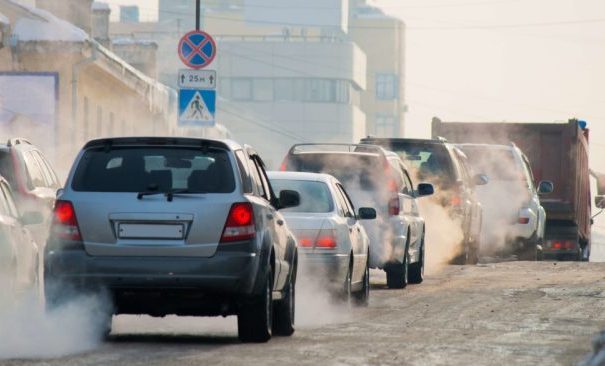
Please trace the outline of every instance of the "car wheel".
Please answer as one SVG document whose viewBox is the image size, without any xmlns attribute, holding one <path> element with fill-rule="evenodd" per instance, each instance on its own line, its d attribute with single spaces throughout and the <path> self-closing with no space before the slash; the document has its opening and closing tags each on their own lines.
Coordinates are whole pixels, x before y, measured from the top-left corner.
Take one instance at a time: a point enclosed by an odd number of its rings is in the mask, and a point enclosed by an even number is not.
<svg viewBox="0 0 605 366">
<path fill-rule="evenodd" d="M 424 238 L 423 236 L 421 243 L 420 256 L 418 262 L 414 263 L 409 266 L 409 282 L 413 284 L 419 284 L 423 282 L 424 276 L 425 249 Z"/>
<path fill-rule="evenodd" d="M 362 289 L 354 294 L 354 299 L 355 305 L 360 306 L 367 306 L 369 302 L 370 281 L 369 264 L 369 260 L 366 263 L 364 276 L 363 279 L 363 285 Z M 369 255 L 368 258 L 369 259 Z"/>
<path fill-rule="evenodd" d="M 521 248 L 517 254 L 518 258 L 518 260 L 523 261 L 537 261 L 538 259 L 538 252 L 537 245 L 533 242 L 529 242 Z"/>
<path fill-rule="evenodd" d="M 345 303 L 350 305 L 352 298 L 352 272 L 353 268 L 352 267 L 352 263 L 349 263 L 349 267 L 347 273 L 343 287 L 342 295 L 342 299 Z"/>
<path fill-rule="evenodd" d="M 283 292 L 284 298 L 275 304 L 275 308 L 273 314 L 273 323 L 272 330 L 274 335 L 283 336 L 291 336 L 295 330 L 294 326 L 295 322 L 295 284 L 291 275 L 286 286 L 285 287 Z"/>
<path fill-rule="evenodd" d="M 386 270 L 387 280 L 387 287 L 394 289 L 402 289 L 406 287 L 408 282 L 409 257 L 407 251 L 407 245 L 404 255 L 404 259 L 402 264 L 394 264 Z"/>
<path fill-rule="evenodd" d="M 472 243 L 469 248 L 466 258 L 466 264 L 472 265 L 476 265 L 479 261 L 478 249 L 478 245 L 476 243 Z"/>
<path fill-rule="evenodd" d="M 240 310 L 238 317 L 238 333 L 239 339 L 243 342 L 254 342 L 259 343 L 266 342 L 271 338 L 272 322 L 273 314 L 272 287 L 273 279 L 271 269 L 265 271 L 264 279 L 264 283 L 262 292 L 245 302 Z"/>
</svg>

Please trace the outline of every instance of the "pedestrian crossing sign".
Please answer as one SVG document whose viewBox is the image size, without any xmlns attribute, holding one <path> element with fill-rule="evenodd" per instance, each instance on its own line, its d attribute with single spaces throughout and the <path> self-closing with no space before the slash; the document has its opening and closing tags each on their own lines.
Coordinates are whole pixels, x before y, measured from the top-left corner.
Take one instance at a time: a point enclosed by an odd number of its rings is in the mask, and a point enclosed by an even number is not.
<svg viewBox="0 0 605 366">
<path fill-rule="evenodd" d="M 216 90 L 183 89 L 179 89 L 179 103 L 178 124 L 182 126 L 215 126 L 216 101 Z"/>
</svg>

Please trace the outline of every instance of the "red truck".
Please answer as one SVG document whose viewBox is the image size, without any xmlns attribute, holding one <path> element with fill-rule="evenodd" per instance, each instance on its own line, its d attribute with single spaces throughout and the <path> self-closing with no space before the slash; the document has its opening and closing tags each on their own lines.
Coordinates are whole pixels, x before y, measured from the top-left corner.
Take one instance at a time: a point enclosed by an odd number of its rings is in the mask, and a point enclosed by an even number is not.
<svg viewBox="0 0 605 366">
<path fill-rule="evenodd" d="M 554 182 L 554 192 L 540 196 L 540 202 L 546 211 L 546 226 L 542 254 L 546 258 L 582 260 L 587 261 L 590 255 L 591 225 L 591 207 L 590 176 L 588 150 L 589 131 L 584 124 L 573 118 L 566 123 L 488 123 L 443 122 L 435 117 L 432 122 L 432 138 L 442 137 L 455 143 L 515 144 L 523 151 L 530 161 L 536 183 L 543 180 Z"/>
</svg>

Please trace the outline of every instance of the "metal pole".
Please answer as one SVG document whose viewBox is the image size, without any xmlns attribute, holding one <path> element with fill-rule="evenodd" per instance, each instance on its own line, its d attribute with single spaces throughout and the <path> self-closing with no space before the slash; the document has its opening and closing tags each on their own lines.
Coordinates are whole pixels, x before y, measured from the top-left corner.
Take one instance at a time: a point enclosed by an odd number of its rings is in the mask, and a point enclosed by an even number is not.
<svg viewBox="0 0 605 366">
<path fill-rule="evenodd" d="M 200 31 L 200 9 L 201 5 L 200 4 L 201 0 L 196 0 L 196 30 Z"/>
</svg>

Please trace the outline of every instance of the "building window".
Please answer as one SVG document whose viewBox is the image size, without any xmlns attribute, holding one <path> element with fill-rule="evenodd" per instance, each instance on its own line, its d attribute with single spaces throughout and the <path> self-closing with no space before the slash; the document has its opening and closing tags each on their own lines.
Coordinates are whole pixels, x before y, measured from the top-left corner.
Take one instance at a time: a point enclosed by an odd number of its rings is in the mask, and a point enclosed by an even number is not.
<svg viewBox="0 0 605 366">
<path fill-rule="evenodd" d="M 253 99 L 256 101 L 273 101 L 274 97 L 273 88 L 273 79 L 254 79 Z"/>
<path fill-rule="evenodd" d="M 378 114 L 375 118 L 374 134 L 379 137 L 398 137 L 398 126 L 396 117 L 392 115 Z"/>
<path fill-rule="evenodd" d="M 238 78 L 233 78 L 231 88 L 231 96 L 233 100 L 248 101 L 252 100 L 252 79 Z"/>
<path fill-rule="evenodd" d="M 398 78 L 396 74 L 378 73 L 375 77 L 375 88 L 376 98 L 380 100 L 390 100 L 398 98 Z"/>
</svg>

